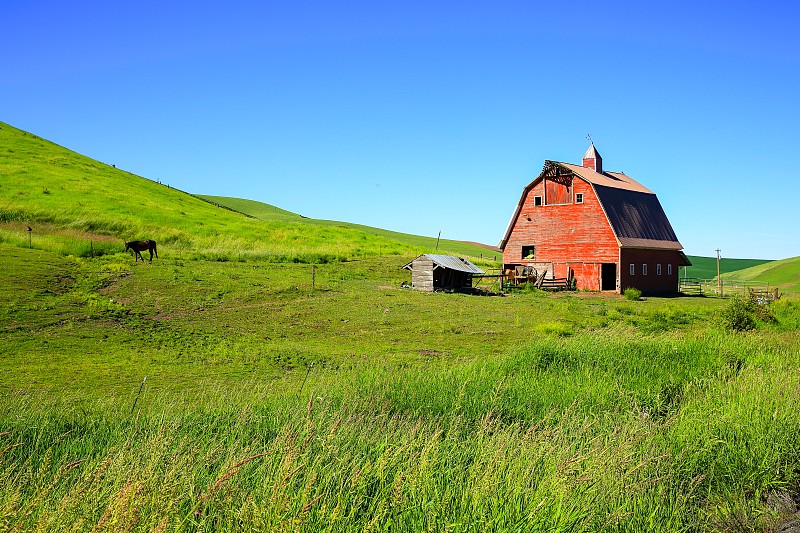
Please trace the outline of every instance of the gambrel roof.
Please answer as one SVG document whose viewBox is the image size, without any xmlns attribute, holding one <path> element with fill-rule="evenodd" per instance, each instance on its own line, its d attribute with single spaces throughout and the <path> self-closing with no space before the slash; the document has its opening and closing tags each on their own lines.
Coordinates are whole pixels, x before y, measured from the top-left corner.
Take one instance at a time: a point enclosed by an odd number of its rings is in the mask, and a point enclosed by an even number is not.
<svg viewBox="0 0 800 533">
<path fill-rule="evenodd" d="M 525 199 L 532 188 L 545 178 L 546 174 L 571 175 L 583 180 L 591 185 L 621 247 L 650 248 L 681 250 L 683 249 L 659 201 L 653 192 L 623 173 L 611 172 L 597 173 L 592 168 L 547 160 L 543 168 L 542 173 L 525 188 L 498 248 L 504 249 L 519 216 Z"/>
</svg>

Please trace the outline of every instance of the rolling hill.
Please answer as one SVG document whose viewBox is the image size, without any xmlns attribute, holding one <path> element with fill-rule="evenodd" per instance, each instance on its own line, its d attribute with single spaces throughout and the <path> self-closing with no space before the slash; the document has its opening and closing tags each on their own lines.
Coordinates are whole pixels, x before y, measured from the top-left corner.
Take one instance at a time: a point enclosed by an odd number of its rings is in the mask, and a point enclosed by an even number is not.
<svg viewBox="0 0 800 533">
<path fill-rule="evenodd" d="M 197 196 L 210 202 L 248 215 L 261 220 L 286 220 L 301 221 L 310 225 L 331 226 L 356 230 L 404 243 L 418 249 L 426 249 L 437 248 L 437 238 L 414 235 L 347 222 L 307 218 L 271 205 L 251 200 L 218 196 L 202 195 Z M 485 257 L 500 257 L 500 252 L 491 246 L 452 240 L 440 240 L 438 246 L 451 252 L 475 257 L 476 246 L 481 250 L 477 253 Z"/>
<path fill-rule="evenodd" d="M 252 200 L 219 196 L 205 195 L 197 194 L 195 196 L 215 205 L 221 206 L 246 215 L 262 220 L 280 220 L 298 222 L 304 221 L 309 222 L 313 220 L 292 212 L 284 210 L 272 205 L 257 201 Z"/>
<path fill-rule="evenodd" d="M 786 291 L 793 292 L 800 292 L 800 257 L 794 257 L 781 260 L 764 263 L 723 275 L 723 279 L 735 281 L 755 281 L 768 284 Z"/>
<path fill-rule="evenodd" d="M 283 262 L 325 262 L 350 260 L 382 255 L 412 255 L 435 250 L 435 239 L 410 236 L 342 223 L 312 220 L 257 202 L 238 200 L 228 207 L 104 164 L 4 123 L 0 123 L 0 236 L 0 242 L 49 250 L 68 255 L 92 255 L 122 251 L 122 240 L 152 238 L 159 242 L 159 248 L 183 255 L 212 260 L 245 260 L 249 258 Z M 454 241 L 441 241 L 439 251 L 477 257 L 492 254 L 493 250 Z"/>
<path fill-rule="evenodd" d="M 631 302 L 617 295 L 576 295 L 520 291 L 498 298 L 402 290 L 408 275 L 391 253 L 414 254 L 428 239 L 336 222 L 311 220 L 257 201 L 194 196 L 93 161 L 0 123 L 0 481 L 0 521 L 4 530 L 265 531 L 469 530 L 514 531 L 787 531 L 796 523 L 800 445 L 800 412 L 796 408 L 800 379 L 800 302 L 786 297 L 772 305 L 773 320 L 758 320 L 746 334 L 720 321 L 729 303 L 715 298 L 655 298 Z M 159 261 L 146 265 L 119 254 L 121 238 L 152 236 L 165 245 Z M 800 258 L 759 265 L 736 275 L 795 280 Z M 89 261 L 73 257 L 87 241 L 107 255 Z M 330 260 L 318 268 L 294 262 Z M 285 263 L 243 262 L 252 258 Z"/>
<path fill-rule="evenodd" d="M 715 257 L 692 256 L 687 256 L 692 263 L 692 267 L 681 267 L 681 276 L 703 279 L 714 279 L 717 275 L 717 263 Z M 722 258 L 720 262 L 720 271 L 724 274 L 771 262 L 771 260 Z"/>
<path fill-rule="evenodd" d="M 410 255 L 435 251 L 492 260 L 500 254 L 491 246 L 451 240 L 437 242 L 437 238 L 412 235 L 347 222 L 313 219 L 258 201 L 218 196 L 194 195 L 102 163 L 4 123 L 0 123 L 0 242 L 82 256 L 122 251 L 122 240 L 152 238 L 158 241 L 161 249 L 187 256 L 223 261 L 255 259 L 296 262 L 323 262 L 349 260 L 382 255 Z M 686 269 L 685 276 L 708 279 L 716 276 L 715 258 L 690 256 L 693 266 Z M 721 265 L 723 274 L 770 263 L 764 260 L 724 258 Z M 792 266 L 781 267 L 777 272 L 791 271 Z"/>
</svg>

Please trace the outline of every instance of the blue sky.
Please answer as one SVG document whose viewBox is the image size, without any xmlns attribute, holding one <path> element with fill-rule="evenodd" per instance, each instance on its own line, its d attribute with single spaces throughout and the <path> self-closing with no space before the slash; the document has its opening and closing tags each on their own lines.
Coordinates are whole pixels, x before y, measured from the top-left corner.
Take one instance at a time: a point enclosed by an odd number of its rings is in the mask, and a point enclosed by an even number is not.
<svg viewBox="0 0 800 533">
<path fill-rule="evenodd" d="M 3 0 L 0 4 L 0 120 L 94 158 L 190 192 L 255 199 L 310 217 L 348 221 L 416 234 L 497 244 L 525 185 L 539 174 L 545 159 L 579 163 L 590 133 L 608 171 L 623 171 L 656 192 L 688 254 L 712 256 L 719 247 L 724 257 L 776 259 L 800 255 L 800 179 L 797 172 L 800 119 L 800 8 L 788 1 L 737 2 L 524 2 L 248 2 L 80 2 Z"/>
</svg>

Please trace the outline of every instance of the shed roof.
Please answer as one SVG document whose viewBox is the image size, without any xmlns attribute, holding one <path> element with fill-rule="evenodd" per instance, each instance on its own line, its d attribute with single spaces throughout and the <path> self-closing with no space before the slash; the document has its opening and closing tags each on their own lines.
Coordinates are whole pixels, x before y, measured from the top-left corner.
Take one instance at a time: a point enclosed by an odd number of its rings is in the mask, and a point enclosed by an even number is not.
<svg viewBox="0 0 800 533">
<path fill-rule="evenodd" d="M 568 171 L 592 185 L 621 247 L 657 248 L 681 250 L 683 247 L 678 240 L 655 193 L 623 173 L 615 172 L 607 172 L 599 173 L 590 168 L 571 164 L 546 160 L 541 174 L 525 187 L 499 247 L 504 249 L 521 211 L 523 203 L 530 189 L 543 179 L 547 170 L 555 166 Z"/>
<path fill-rule="evenodd" d="M 414 262 L 423 257 L 430 259 L 439 267 L 475 274 L 484 274 L 484 272 L 468 260 L 454 256 L 435 254 L 424 254 L 419 256 L 401 268 L 411 269 Z"/>
</svg>

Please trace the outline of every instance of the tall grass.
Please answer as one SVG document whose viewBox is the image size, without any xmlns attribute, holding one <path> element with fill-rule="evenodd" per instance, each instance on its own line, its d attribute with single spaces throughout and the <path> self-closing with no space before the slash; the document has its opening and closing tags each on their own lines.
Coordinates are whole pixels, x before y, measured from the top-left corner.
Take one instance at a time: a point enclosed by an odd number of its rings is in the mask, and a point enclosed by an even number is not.
<svg viewBox="0 0 800 533">
<path fill-rule="evenodd" d="M 145 392 L 134 414 L 129 411 L 136 394 L 93 400 L 64 397 L 55 401 L 19 390 L 3 396 L 0 468 L 0 523 L 10 528 L 173 530 L 415 530 L 687 531 L 731 527 L 735 518 L 756 528 L 778 523 L 763 500 L 770 491 L 794 490 L 800 473 L 800 414 L 795 407 L 800 380 L 798 355 L 781 347 L 767 347 L 750 338 L 721 334 L 674 344 L 667 337 L 628 345 L 612 337 L 580 334 L 565 343 L 544 339 L 496 360 L 390 368 L 371 362 L 350 372 L 316 371 L 300 396 L 298 382 L 242 383 L 238 390 L 206 389 L 188 404 L 182 395 Z"/>
<path fill-rule="evenodd" d="M 324 223 L 308 226 L 283 212 L 281 220 L 254 220 L 84 158 L 25 133 L 0 124 L 0 336 L 0 529 L 18 531 L 424 531 L 766 531 L 783 527 L 800 500 L 800 337 L 800 307 L 790 298 L 771 304 L 773 320 L 756 321 L 751 332 L 728 331 L 716 318 L 725 303 L 699 298 L 629 302 L 620 298 L 524 291 L 500 299 L 401 291 L 408 274 L 398 268 L 421 251 L 417 243 Z M 161 258 L 150 265 L 120 255 L 124 238 L 155 237 Z M 315 285 L 303 260 L 317 263 Z"/>
</svg>

